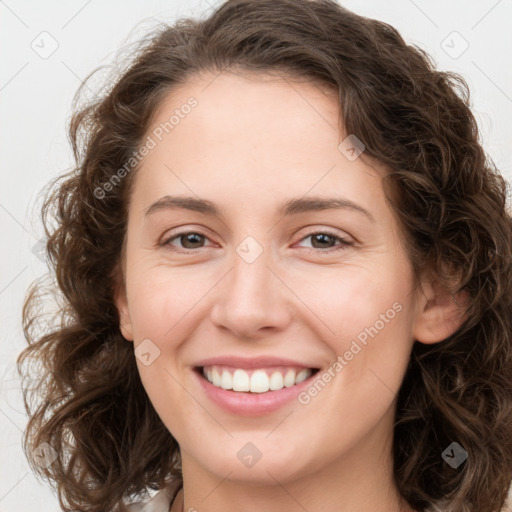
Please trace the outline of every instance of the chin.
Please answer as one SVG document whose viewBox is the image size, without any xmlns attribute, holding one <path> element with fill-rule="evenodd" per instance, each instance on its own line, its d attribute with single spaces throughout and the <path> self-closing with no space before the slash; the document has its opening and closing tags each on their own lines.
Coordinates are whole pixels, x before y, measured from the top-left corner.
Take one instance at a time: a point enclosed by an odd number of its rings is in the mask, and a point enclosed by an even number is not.
<svg viewBox="0 0 512 512">
<path fill-rule="evenodd" d="M 283 439 L 276 438 L 274 443 L 263 437 L 269 434 L 265 432 L 259 440 L 251 436 L 245 436 L 241 438 L 231 439 L 222 450 L 209 451 L 208 456 L 203 452 L 197 455 L 199 462 L 206 470 L 222 479 L 226 478 L 231 481 L 240 483 L 258 485 L 276 485 L 276 480 L 280 482 L 292 481 L 311 472 L 312 465 L 305 460 L 304 452 L 298 459 L 298 452 L 294 443 L 284 443 Z"/>
</svg>

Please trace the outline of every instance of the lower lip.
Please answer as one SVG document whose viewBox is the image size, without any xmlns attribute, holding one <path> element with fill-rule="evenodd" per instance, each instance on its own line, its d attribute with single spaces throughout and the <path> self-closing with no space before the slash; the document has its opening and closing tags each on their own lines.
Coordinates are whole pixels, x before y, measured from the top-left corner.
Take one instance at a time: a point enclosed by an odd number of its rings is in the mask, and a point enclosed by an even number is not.
<svg viewBox="0 0 512 512">
<path fill-rule="evenodd" d="M 261 393 L 243 392 L 237 392 L 217 387 L 211 383 L 197 371 L 193 371 L 210 400 L 228 412 L 244 416 L 255 416 L 268 414 L 277 410 L 297 397 L 297 396 L 304 388 L 308 387 L 315 378 L 317 374 L 315 373 L 303 381 L 288 388 Z"/>
</svg>

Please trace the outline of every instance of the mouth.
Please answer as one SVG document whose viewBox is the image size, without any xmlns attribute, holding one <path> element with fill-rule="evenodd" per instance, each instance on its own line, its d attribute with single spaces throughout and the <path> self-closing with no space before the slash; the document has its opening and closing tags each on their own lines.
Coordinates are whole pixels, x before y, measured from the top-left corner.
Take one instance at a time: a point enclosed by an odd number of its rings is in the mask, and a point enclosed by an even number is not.
<svg viewBox="0 0 512 512">
<path fill-rule="evenodd" d="M 276 366 L 263 368 L 245 369 L 222 365 L 210 365 L 208 366 L 198 366 L 193 369 L 202 379 L 206 380 L 215 387 L 223 390 L 246 394 L 255 393 L 271 393 L 287 388 L 291 388 L 310 378 L 318 372 L 320 368 L 310 368 L 287 366 Z"/>
</svg>

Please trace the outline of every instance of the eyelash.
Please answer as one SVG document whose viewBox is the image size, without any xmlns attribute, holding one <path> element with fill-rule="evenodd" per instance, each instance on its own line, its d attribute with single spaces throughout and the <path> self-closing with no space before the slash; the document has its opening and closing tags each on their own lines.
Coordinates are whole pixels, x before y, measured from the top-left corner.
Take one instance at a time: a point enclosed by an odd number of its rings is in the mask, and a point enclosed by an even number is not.
<svg viewBox="0 0 512 512">
<path fill-rule="evenodd" d="M 353 242 L 338 235 L 328 230 L 325 230 L 312 232 L 298 241 L 301 242 L 310 237 L 321 234 L 330 236 L 341 243 L 338 247 L 332 247 L 324 249 L 314 248 L 305 248 L 308 253 L 327 253 L 343 250 L 347 247 L 353 245 Z M 195 234 L 208 239 L 207 236 L 198 231 L 184 231 L 177 233 L 166 239 L 159 245 L 163 246 L 167 246 L 171 247 L 171 242 L 176 239 L 178 239 L 182 236 L 189 234 Z M 203 247 L 195 249 L 181 249 L 183 250 L 170 249 L 176 252 L 192 252 L 198 249 L 203 249 Z"/>
</svg>

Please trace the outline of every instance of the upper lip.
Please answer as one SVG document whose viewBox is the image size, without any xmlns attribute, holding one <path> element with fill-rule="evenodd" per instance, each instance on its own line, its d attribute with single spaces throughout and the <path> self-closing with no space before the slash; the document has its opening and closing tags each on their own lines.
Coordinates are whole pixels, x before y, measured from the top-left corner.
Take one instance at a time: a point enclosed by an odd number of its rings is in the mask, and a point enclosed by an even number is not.
<svg viewBox="0 0 512 512">
<path fill-rule="evenodd" d="M 201 367 L 214 365 L 223 366 L 229 366 L 242 369 L 247 369 L 262 368 L 276 366 L 287 366 L 294 367 L 317 368 L 311 365 L 302 363 L 298 361 L 286 358 L 282 358 L 273 356 L 263 356 L 251 358 L 236 356 L 218 356 L 198 361 L 195 365 L 197 367 Z"/>
</svg>

